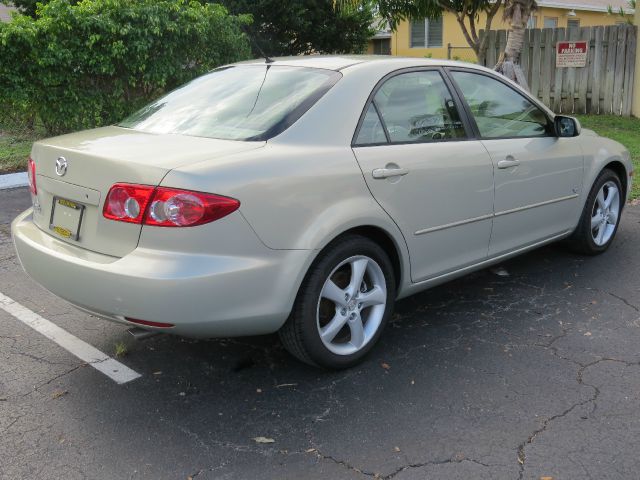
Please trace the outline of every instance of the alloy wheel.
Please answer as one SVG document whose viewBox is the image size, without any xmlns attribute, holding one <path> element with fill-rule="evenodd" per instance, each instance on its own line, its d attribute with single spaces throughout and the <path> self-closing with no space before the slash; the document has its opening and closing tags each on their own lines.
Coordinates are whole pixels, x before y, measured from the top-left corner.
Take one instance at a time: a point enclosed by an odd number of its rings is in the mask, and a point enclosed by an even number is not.
<svg viewBox="0 0 640 480">
<path fill-rule="evenodd" d="M 321 340 L 326 348 L 336 355 L 350 355 L 359 351 L 368 344 L 375 335 L 383 320 L 387 301 L 387 290 L 384 274 L 380 266 L 372 258 L 360 255 L 347 258 L 335 267 L 326 280 L 320 294 L 317 310 L 317 327 Z"/>
<path fill-rule="evenodd" d="M 608 243 L 612 237 L 615 231 L 620 211 L 620 193 L 616 184 L 612 181 L 607 181 L 601 188 L 597 195 L 592 211 L 591 220 L 591 232 L 594 243 L 598 246 L 602 246 Z"/>
</svg>

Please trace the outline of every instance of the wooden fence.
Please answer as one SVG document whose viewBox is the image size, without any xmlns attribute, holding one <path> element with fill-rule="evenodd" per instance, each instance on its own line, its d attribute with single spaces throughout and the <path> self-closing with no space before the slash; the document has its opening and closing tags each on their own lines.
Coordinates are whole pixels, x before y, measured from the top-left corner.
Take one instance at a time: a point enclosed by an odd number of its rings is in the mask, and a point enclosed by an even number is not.
<svg viewBox="0 0 640 480">
<path fill-rule="evenodd" d="M 637 27 L 628 25 L 588 27 L 566 29 L 562 28 L 550 29 L 529 29 L 526 34 L 521 63 L 529 85 L 530 91 L 555 112 L 573 113 L 610 114 L 627 116 L 631 114 L 637 41 Z M 581 41 L 589 41 L 586 66 L 579 68 L 556 68 L 556 44 L 560 41 Z M 489 67 L 493 67 L 506 44 L 506 30 L 489 31 L 489 46 L 484 64 Z"/>
</svg>

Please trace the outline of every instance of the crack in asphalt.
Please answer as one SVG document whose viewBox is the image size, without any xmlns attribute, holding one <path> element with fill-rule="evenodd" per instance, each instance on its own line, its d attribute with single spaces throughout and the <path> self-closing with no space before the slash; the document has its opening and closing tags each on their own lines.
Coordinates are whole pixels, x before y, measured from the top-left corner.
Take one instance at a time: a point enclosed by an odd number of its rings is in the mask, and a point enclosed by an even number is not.
<svg viewBox="0 0 640 480">
<path fill-rule="evenodd" d="M 354 466 L 345 460 L 341 460 L 329 455 L 323 454 L 317 449 L 310 453 L 314 453 L 317 458 L 330 461 L 347 469 L 364 476 L 373 478 L 378 479 L 385 479 L 386 477 L 380 475 L 380 474 L 364 470 Z"/>
<path fill-rule="evenodd" d="M 77 365 L 70 369 L 58 375 L 57 375 L 50 379 L 37 385 L 30 391 L 20 396 L 23 398 L 28 396 L 36 392 L 41 388 L 67 375 L 68 375 L 85 366 L 89 364 L 86 363 L 82 363 Z"/>
<path fill-rule="evenodd" d="M 68 367 L 72 365 L 67 362 L 57 362 L 46 359 L 26 352 L 16 351 L 12 351 L 8 353 L 11 355 L 18 355 L 26 357 L 34 360 L 41 363 L 52 366 L 66 366 Z"/>
<path fill-rule="evenodd" d="M 286 456 L 311 454 L 323 461 L 329 461 L 361 476 L 378 480 L 391 480 L 404 471 L 432 466 L 459 464 L 467 462 L 475 464 L 485 468 L 502 467 L 506 465 L 486 463 L 472 458 L 454 456 L 450 458 L 429 460 L 418 462 L 414 462 L 402 465 L 390 473 L 384 474 L 361 467 L 355 465 L 346 459 L 341 459 L 322 452 L 311 438 L 309 438 L 312 448 L 305 450 L 297 450 L 291 451 L 268 448 L 256 448 L 249 445 L 241 445 L 228 442 L 205 441 L 196 433 L 188 429 L 178 427 L 182 431 L 194 439 L 208 450 L 212 447 L 229 448 L 235 451 L 252 453 L 270 457 L 279 454 Z M 519 470 L 518 479 L 523 480 L 526 464 L 526 447 L 534 442 L 536 438 L 547 430 L 553 422 L 568 415 L 577 408 L 593 402 L 594 406 L 591 413 L 595 411 L 597 400 L 600 394 L 600 389 L 594 385 L 585 382 L 583 377 L 586 370 L 603 362 L 615 362 L 630 366 L 639 366 L 640 362 L 631 362 L 614 358 L 603 357 L 586 364 L 582 364 L 569 358 L 558 356 L 563 360 L 568 361 L 580 367 L 576 373 L 576 380 L 578 384 L 594 389 L 591 397 L 575 403 L 570 406 L 563 411 L 544 420 L 542 426 L 534 431 L 517 447 L 517 457 Z M 547 344 L 536 344 L 531 346 L 548 349 L 555 355 L 552 346 L 554 342 L 568 334 L 570 330 L 563 330 L 563 332 L 550 340 Z M 217 465 L 197 470 L 187 477 L 193 480 L 204 473 L 218 469 L 224 465 Z M 332 390 L 339 381 L 322 388 L 324 390 Z M 329 414 L 326 410 L 321 416 Z M 311 432 L 307 431 L 308 436 L 312 436 Z"/>
<path fill-rule="evenodd" d="M 576 381 L 581 385 L 589 387 L 593 389 L 593 393 L 592 397 L 582 401 L 573 404 L 562 412 L 545 419 L 541 428 L 536 429 L 525 441 L 518 445 L 517 452 L 517 459 L 519 466 L 519 471 L 518 480 L 523 480 L 526 464 L 526 446 L 532 444 L 536 437 L 546 431 L 552 422 L 569 414 L 578 407 L 593 403 L 593 408 L 591 412 L 593 414 L 597 406 L 597 400 L 601 392 L 599 388 L 594 385 L 586 383 L 583 378 L 584 373 L 587 369 L 604 362 L 612 362 L 621 363 L 627 366 L 639 366 L 640 362 L 629 362 L 618 359 L 604 357 L 589 363 L 585 364 L 569 359 L 564 358 L 580 366 L 576 374 Z"/>
<path fill-rule="evenodd" d="M 584 372 L 589 368 L 603 362 L 618 362 L 628 366 L 635 365 L 640 365 L 640 362 L 630 362 L 613 358 L 603 357 L 586 364 L 581 363 L 571 358 L 563 356 L 555 343 L 569 335 L 574 329 L 561 326 L 561 333 L 553 337 L 546 343 L 521 344 L 525 347 L 542 348 L 549 351 L 555 356 L 562 360 L 569 362 L 579 367 L 575 377 L 578 384 L 593 389 L 593 393 L 591 397 L 572 404 L 565 410 L 544 420 L 541 427 L 533 431 L 525 441 L 518 445 L 517 456 L 519 470 L 518 479 L 523 480 L 526 464 L 526 447 L 532 443 L 538 436 L 546 431 L 553 422 L 568 415 L 577 408 L 593 403 L 594 407 L 591 411 L 592 414 L 597 406 L 597 400 L 600 394 L 600 389 L 594 385 L 586 383 L 583 379 Z M 409 469 L 437 465 L 457 464 L 465 462 L 470 462 L 487 468 L 491 467 L 504 466 L 497 464 L 487 464 L 471 458 L 452 458 L 441 460 L 434 460 L 404 465 L 389 474 L 385 475 L 354 466 L 347 460 L 343 460 L 322 453 L 316 447 L 315 454 L 321 459 L 330 461 L 352 471 L 367 477 L 385 480 L 391 479 L 403 471 Z M 521 301 L 510 302 L 506 305 L 496 305 L 489 299 L 491 306 L 501 313 L 517 310 Z M 537 286 L 518 282 L 524 286 L 534 288 L 540 291 L 540 295 L 535 295 L 535 299 L 528 298 L 526 304 L 534 304 L 543 296 L 549 294 L 545 292 L 546 286 Z M 624 298 L 611 292 L 599 291 L 617 299 L 636 311 L 640 312 L 640 309 Z M 533 311 L 545 318 L 557 314 L 557 312 L 543 314 L 538 311 Z M 336 385 L 332 384 L 324 388 L 331 390 Z M 479 370 L 483 374 L 491 374 L 491 372 Z M 325 410 L 324 417 L 329 413 Z"/>
<path fill-rule="evenodd" d="M 594 287 L 585 287 L 586 290 L 588 290 L 606 294 L 620 301 L 632 309 L 639 313 L 640 313 L 640 307 L 632 303 L 626 298 L 609 291 L 602 290 Z"/>
<path fill-rule="evenodd" d="M 320 459 L 332 461 L 334 463 L 362 475 L 379 480 L 391 480 L 404 471 L 411 469 L 422 468 L 430 466 L 437 466 L 453 464 L 459 464 L 468 462 L 488 468 L 499 466 L 504 466 L 499 464 L 490 464 L 479 461 L 472 458 L 455 456 L 450 458 L 439 460 L 429 460 L 422 462 L 409 463 L 401 466 L 392 472 L 386 475 L 369 471 L 354 466 L 346 460 L 341 460 L 329 455 L 322 454 L 317 448 L 313 453 Z"/>
<path fill-rule="evenodd" d="M 393 478 L 400 473 L 406 470 L 416 468 L 421 468 L 434 465 L 435 466 L 445 465 L 450 464 L 460 464 L 465 462 L 469 462 L 487 468 L 503 466 L 498 464 L 490 464 L 484 463 L 474 459 L 465 457 L 458 458 L 458 457 L 451 458 L 442 460 L 435 460 L 419 463 L 410 464 L 405 466 L 401 467 L 391 474 L 380 478 L 384 480 L 388 480 Z"/>
<path fill-rule="evenodd" d="M 636 311 L 640 313 L 640 308 L 637 306 L 633 304 L 625 298 L 617 295 L 611 292 L 607 292 L 609 295 L 621 301 L 628 306 Z"/>
</svg>

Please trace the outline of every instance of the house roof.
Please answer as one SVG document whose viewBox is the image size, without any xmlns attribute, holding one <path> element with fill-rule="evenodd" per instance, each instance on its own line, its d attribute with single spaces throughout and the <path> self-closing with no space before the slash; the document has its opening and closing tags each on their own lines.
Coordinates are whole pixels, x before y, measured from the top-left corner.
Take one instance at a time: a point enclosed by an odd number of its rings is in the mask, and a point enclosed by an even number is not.
<svg viewBox="0 0 640 480">
<path fill-rule="evenodd" d="M 612 7 L 614 11 L 618 11 L 621 7 L 627 14 L 633 14 L 634 11 L 627 0 L 538 0 L 537 2 L 539 6 L 558 8 L 573 10 L 607 12 L 608 6 Z"/>
<path fill-rule="evenodd" d="M 15 8 L 7 6 L 6 4 L 0 3 L 0 21 L 7 22 L 11 20 L 11 12 L 16 10 L 15 9 Z"/>
</svg>

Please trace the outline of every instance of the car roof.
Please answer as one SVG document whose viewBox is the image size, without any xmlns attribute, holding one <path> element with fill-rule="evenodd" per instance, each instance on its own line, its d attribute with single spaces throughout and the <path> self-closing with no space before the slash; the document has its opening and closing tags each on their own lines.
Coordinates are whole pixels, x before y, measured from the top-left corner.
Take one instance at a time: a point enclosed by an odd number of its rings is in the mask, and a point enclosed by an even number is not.
<svg viewBox="0 0 640 480">
<path fill-rule="evenodd" d="M 402 68 L 409 63 L 416 66 L 460 66 L 473 67 L 481 69 L 477 64 L 468 63 L 439 59 L 377 55 L 303 55 L 305 56 L 281 57 L 273 58 L 271 65 L 293 66 L 326 69 L 340 71 L 352 66 L 359 65 L 366 63 L 384 63 L 391 66 L 395 64 Z M 258 65 L 265 65 L 265 58 L 259 58 L 239 63 L 245 65 L 249 64 Z"/>
</svg>

